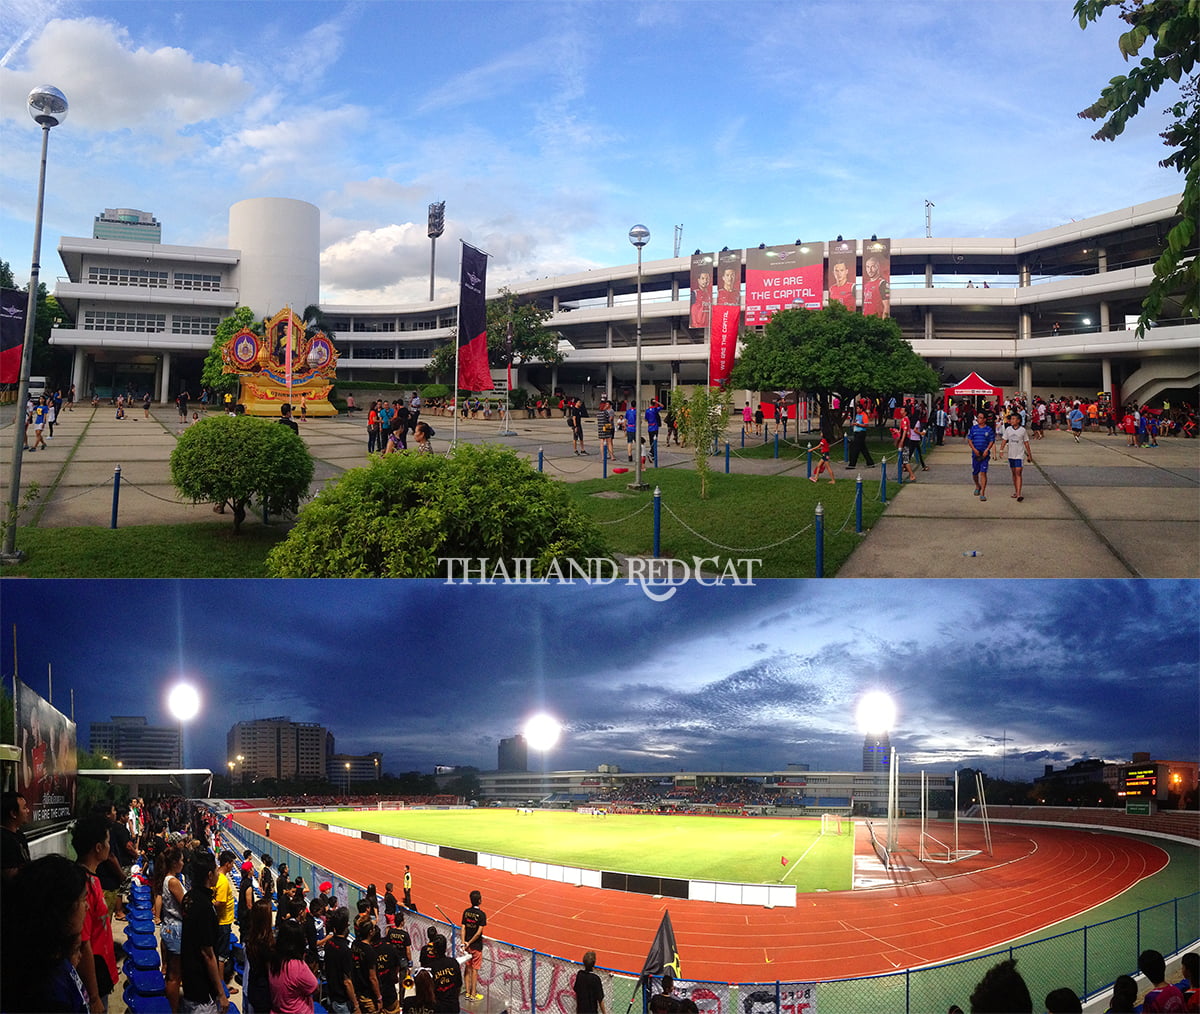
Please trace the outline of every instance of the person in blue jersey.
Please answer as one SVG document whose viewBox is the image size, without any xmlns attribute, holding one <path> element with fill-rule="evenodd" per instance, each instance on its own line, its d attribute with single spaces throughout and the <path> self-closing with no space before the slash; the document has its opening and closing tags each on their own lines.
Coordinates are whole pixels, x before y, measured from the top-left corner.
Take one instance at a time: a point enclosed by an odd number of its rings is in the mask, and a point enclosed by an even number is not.
<svg viewBox="0 0 1200 1014">
<path fill-rule="evenodd" d="M 986 501 L 987 473 L 991 450 L 995 441 L 995 430 L 987 424 L 984 415 L 981 411 L 976 413 L 975 424 L 967 431 L 966 442 L 971 450 L 972 460 L 972 475 L 975 487 L 974 494 L 982 501 Z"/>
</svg>

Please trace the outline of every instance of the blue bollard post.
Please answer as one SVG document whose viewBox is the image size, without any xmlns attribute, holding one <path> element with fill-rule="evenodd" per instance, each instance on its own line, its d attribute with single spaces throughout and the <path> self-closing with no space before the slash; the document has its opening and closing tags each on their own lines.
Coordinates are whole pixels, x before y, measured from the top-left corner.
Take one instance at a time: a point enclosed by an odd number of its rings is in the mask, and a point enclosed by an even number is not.
<svg viewBox="0 0 1200 1014">
<path fill-rule="evenodd" d="M 763 443 L 766 444 L 769 438 L 769 428 L 768 424 L 764 421 L 763 428 Z"/>
<path fill-rule="evenodd" d="M 744 426 L 741 431 L 741 446 L 744 450 L 745 444 L 746 430 Z"/>
<path fill-rule="evenodd" d="M 607 443 L 602 445 L 602 478 L 606 479 L 608 475 L 608 463 L 609 459 L 608 454 L 608 448 Z"/>
<path fill-rule="evenodd" d="M 812 479 L 812 447 L 810 442 L 806 449 L 806 478 Z"/>
<path fill-rule="evenodd" d="M 816 556 L 816 571 L 815 576 L 822 579 L 824 575 L 823 512 L 823 505 L 818 501 L 815 512 Z"/>
<path fill-rule="evenodd" d="M 848 463 L 849 459 L 848 449 L 849 436 L 844 433 L 843 440 L 843 461 Z"/>
<path fill-rule="evenodd" d="M 656 439 L 653 444 L 652 452 L 652 457 L 653 467 L 656 468 L 658 467 L 658 443 Z"/>
<path fill-rule="evenodd" d="M 661 514 L 661 488 L 656 486 L 654 490 L 653 497 L 654 506 L 653 553 L 654 558 L 659 558 L 660 554 Z"/>
<path fill-rule="evenodd" d="M 881 501 L 885 506 L 887 503 L 887 475 L 886 458 L 881 460 L 881 489 L 880 491 Z"/>
<path fill-rule="evenodd" d="M 774 439 L 774 458 L 777 459 L 779 458 L 779 434 L 777 430 Z"/>
<path fill-rule="evenodd" d="M 855 501 L 856 517 L 856 534 L 863 534 L 863 519 L 862 515 L 863 507 L 863 481 L 860 473 L 856 479 L 856 497 Z"/>
<path fill-rule="evenodd" d="M 897 468 L 897 485 L 902 486 L 904 482 L 903 456 L 903 452 L 902 450 L 898 453 L 896 466 Z"/>
<path fill-rule="evenodd" d="M 725 447 L 725 474 L 730 474 L 730 443 L 726 440 Z"/>
<path fill-rule="evenodd" d="M 544 449 L 539 447 L 538 456 L 538 472 L 541 473 L 543 472 L 544 457 Z"/>
<path fill-rule="evenodd" d="M 110 528 L 117 529 L 119 497 L 121 474 L 121 468 L 119 465 L 115 467 Z"/>
</svg>

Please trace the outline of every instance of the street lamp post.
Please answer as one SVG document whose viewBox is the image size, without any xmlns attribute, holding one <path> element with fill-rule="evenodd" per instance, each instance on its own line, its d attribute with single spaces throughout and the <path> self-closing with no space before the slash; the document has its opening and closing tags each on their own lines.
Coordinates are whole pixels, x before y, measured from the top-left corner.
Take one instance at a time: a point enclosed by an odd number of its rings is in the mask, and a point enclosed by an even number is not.
<svg viewBox="0 0 1200 1014">
<path fill-rule="evenodd" d="M 641 403 L 642 342 L 641 338 L 642 322 L 642 251 L 650 237 L 650 232 L 643 224 L 637 224 L 629 230 L 629 240 L 637 249 L 638 265 L 637 274 L 636 353 L 634 403 L 635 409 L 635 481 L 628 488 L 641 491 L 646 489 L 647 485 L 642 482 L 642 437 L 644 408 Z"/>
<path fill-rule="evenodd" d="M 240 773 L 239 784 L 244 785 L 245 772 L 244 771 L 244 755 L 240 754 L 236 757 Z"/>
<path fill-rule="evenodd" d="M 351 764 L 347 761 L 345 764 L 345 791 L 347 796 L 349 796 L 349 785 Z"/>
<path fill-rule="evenodd" d="M 0 560 L 10 563 L 20 562 L 25 556 L 14 547 L 20 495 L 21 470 L 25 436 L 24 413 L 28 392 L 39 285 L 41 240 L 49 129 L 65 120 L 69 104 L 62 92 L 53 86 L 46 85 L 32 89 L 27 100 L 30 115 L 43 129 L 35 221 L 34 238 L 23 344 L 14 420 L 12 458 L 8 494 L 3 521 L 5 528 Z"/>
</svg>

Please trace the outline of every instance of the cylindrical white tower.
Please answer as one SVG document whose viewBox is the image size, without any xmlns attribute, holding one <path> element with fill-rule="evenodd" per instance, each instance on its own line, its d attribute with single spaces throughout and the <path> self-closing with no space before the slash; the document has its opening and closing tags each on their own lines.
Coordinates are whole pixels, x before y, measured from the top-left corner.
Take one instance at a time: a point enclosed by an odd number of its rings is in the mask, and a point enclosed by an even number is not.
<svg viewBox="0 0 1200 1014">
<path fill-rule="evenodd" d="M 319 236 L 320 212 L 316 206 L 303 201 L 281 198 L 255 198 L 241 201 L 230 207 L 228 246 L 241 252 L 235 278 L 241 305 L 247 306 L 260 318 L 268 317 L 288 305 L 300 315 L 306 307 L 319 302 Z"/>
</svg>

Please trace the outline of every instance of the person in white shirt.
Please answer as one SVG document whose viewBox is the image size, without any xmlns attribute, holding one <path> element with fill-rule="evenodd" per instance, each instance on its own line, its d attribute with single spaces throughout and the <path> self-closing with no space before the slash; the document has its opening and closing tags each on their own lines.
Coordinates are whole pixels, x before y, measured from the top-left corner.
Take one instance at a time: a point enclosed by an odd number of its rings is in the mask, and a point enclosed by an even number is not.
<svg viewBox="0 0 1200 1014">
<path fill-rule="evenodd" d="M 1024 426 L 1020 424 L 1020 415 L 1014 411 L 1008 415 L 1008 422 L 1003 431 L 1002 435 L 1012 475 L 1014 490 L 1012 497 L 1019 502 L 1023 502 L 1023 483 L 1022 470 L 1025 459 L 1033 463 L 1028 434 Z"/>
</svg>

